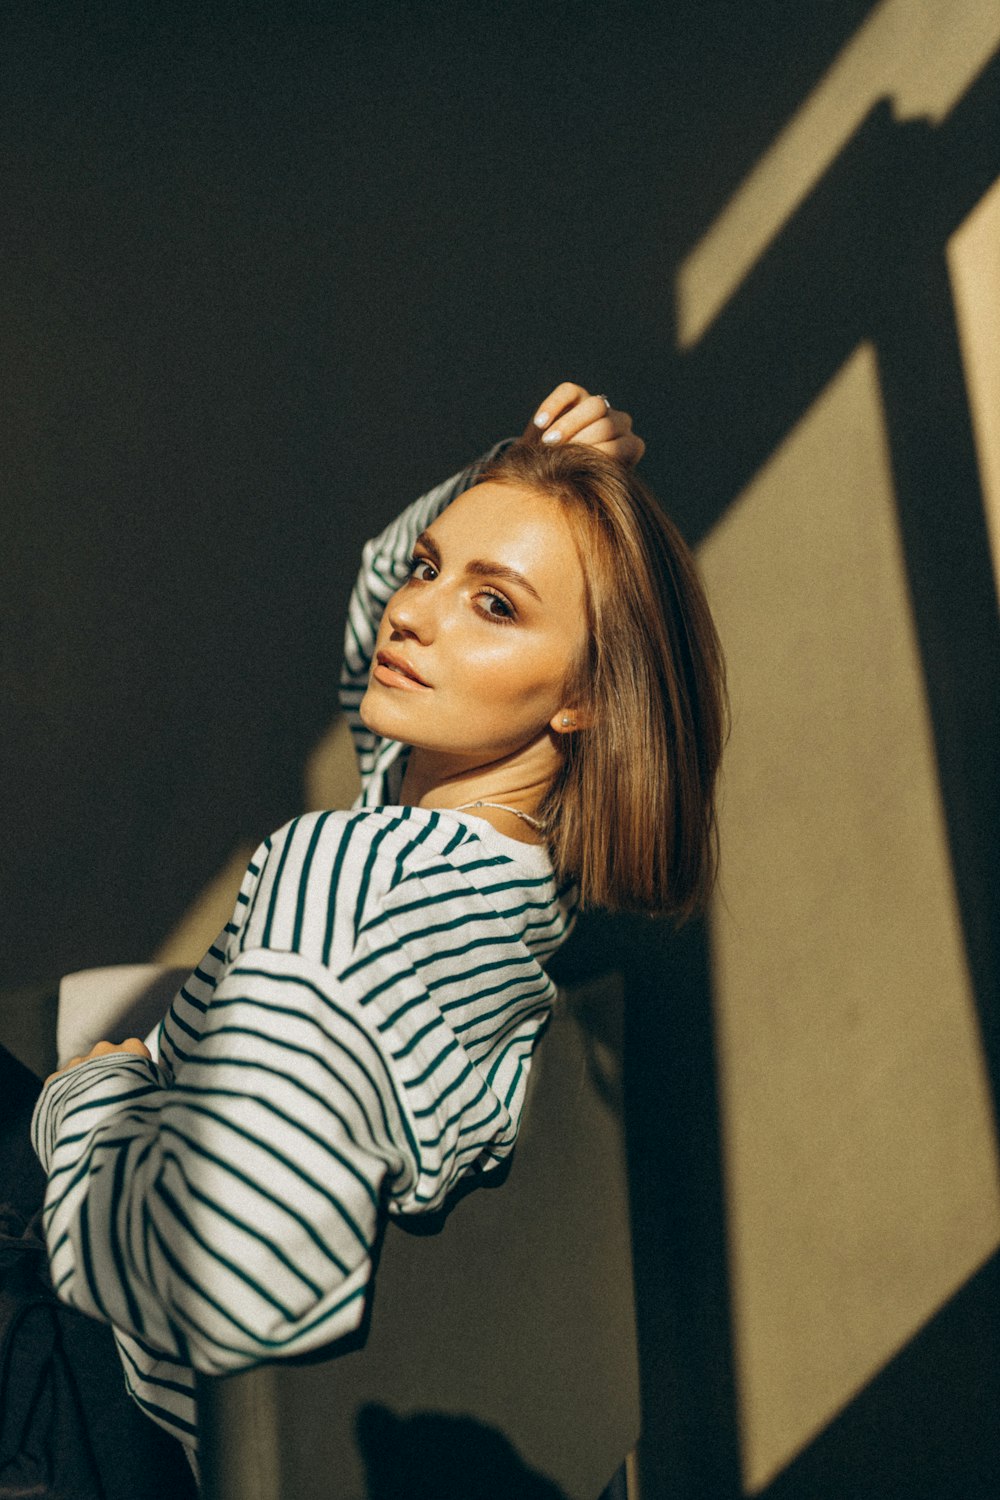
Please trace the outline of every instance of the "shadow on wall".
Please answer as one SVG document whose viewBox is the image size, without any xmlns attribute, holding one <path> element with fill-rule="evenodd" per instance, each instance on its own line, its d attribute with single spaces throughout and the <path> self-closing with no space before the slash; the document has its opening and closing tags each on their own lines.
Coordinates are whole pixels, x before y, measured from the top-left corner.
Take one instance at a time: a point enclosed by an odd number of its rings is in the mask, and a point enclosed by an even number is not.
<svg viewBox="0 0 1000 1500">
<path fill-rule="evenodd" d="M 76 0 L 54 9 L 15 0 L 4 42 L 11 83 L 0 110 L 6 215 L 12 234 L 0 296 L 4 343 L 5 588 L 0 636 L 5 857 L 0 873 L 0 985 L 23 986 L 91 963 L 143 961 L 238 842 L 256 841 L 297 811 L 300 764 L 333 712 L 344 607 L 362 543 L 418 493 L 525 423 L 529 405 L 566 374 L 631 399 L 641 343 L 661 358 L 660 322 L 645 309 L 662 306 L 662 226 L 651 207 L 678 107 L 662 68 L 679 73 L 673 7 L 652 10 L 642 26 L 594 1 L 574 6 L 554 51 L 538 42 L 538 13 L 523 0 L 492 8 L 451 2 L 423 9 L 417 23 L 407 5 L 346 3 L 302 15 L 120 6 L 98 18 Z"/>
<path fill-rule="evenodd" d="M 401 1419 L 385 1407 L 372 1404 L 362 1408 L 357 1417 L 357 1440 L 364 1459 L 367 1481 L 366 1500 L 448 1500 L 546 1500 L 560 1500 L 564 1493 L 555 1483 L 526 1466 L 508 1440 L 500 1433 L 470 1419 L 423 1412 Z"/>
<path fill-rule="evenodd" d="M 994 893 L 1000 866 L 998 787 L 993 757 L 1000 739 L 1000 658 L 995 591 L 984 507 L 946 257 L 947 241 L 1000 174 L 1000 61 L 997 54 L 940 127 L 894 121 L 888 102 L 875 107 L 695 350 L 679 359 L 676 378 L 683 390 L 684 477 L 696 493 L 700 533 L 704 536 L 863 340 L 877 350 L 902 536 L 966 942 L 995 1092 L 1000 1093 L 1000 1043 L 994 1002 L 998 965 Z"/>
<path fill-rule="evenodd" d="M 1000 886 L 1000 786 L 994 773 L 1000 740 L 1000 656 L 993 571 L 946 255 L 949 239 L 1000 175 L 1000 58 L 997 54 L 939 125 L 897 122 L 885 101 L 871 110 L 694 349 L 676 355 L 670 377 L 674 438 L 670 464 L 676 486 L 689 491 L 689 533 L 704 539 L 863 342 L 874 349 L 881 386 L 897 511 L 966 955 L 996 1119 L 1000 1092 L 996 891 Z M 716 1074 L 718 1049 L 708 946 L 704 931 L 638 933 L 628 945 L 631 954 L 626 1073 L 644 1394 L 643 1479 L 652 1494 L 720 1499 L 743 1495 Z M 753 1491 L 787 1500 L 877 1494 L 880 1500 L 987 1499 L 1000 1471 L 1000 1373 L 995 1350 L 997 1261 L 995 1256 L 773 1481 Z"/>
<path fill-rule="evenodd" d="M 996 1493 L 998 1461 L 995 1413 L 1000 1409 L 1000 1316 L 1000 1256 L 995 1255 L 783 1472 L 760 1493 L 768 1500 L 840 1500 L 855 1496 L 897 1500 L 985 1500 Z"/>
</svg>

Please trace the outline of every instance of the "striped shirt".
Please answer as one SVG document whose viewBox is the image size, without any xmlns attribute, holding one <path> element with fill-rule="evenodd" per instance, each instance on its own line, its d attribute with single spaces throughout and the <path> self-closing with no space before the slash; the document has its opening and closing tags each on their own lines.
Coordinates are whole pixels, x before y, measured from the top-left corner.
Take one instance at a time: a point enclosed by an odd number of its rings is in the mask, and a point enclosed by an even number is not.
<svg viewBox="0 0 1000 1500">
<path fill-rule="evenodd" d="M 549 1011 L 555 990 L 542 965 L 569 932 L 575 893 L 557 885 L 546 850 L 502 836 L 478 816 L 398 805 L 407 748 L 371 734 L 358 719 L 382 609 L 408 572 L 415 538 L 481 472 L 477 464 L 424 496 L 367 548 L 349 611 L 341 692 L 360 760 L 364 787 L 354 810 L 302 815 L 263 842 L 248 867 L 232 918 L 175 997 L 158 1033 L 158 1061 L 115 1053 L 78 1065 L 43 1089 L 32 1122 L 32 1140 L 48 1176 L 45 1221 L 53 1283 L 66 1302 L 113 1324 L 130 1392 L 149 1415 L 195 1449 L 194 1370 L 219 1374 L 315 1349 L 355 1329 L 362 1317 L 380 1214 L 414 1214 L 439 1206 L 462 1175 L 503 1160 L 515 1143 L 532 1051 Z"/>
</svg>

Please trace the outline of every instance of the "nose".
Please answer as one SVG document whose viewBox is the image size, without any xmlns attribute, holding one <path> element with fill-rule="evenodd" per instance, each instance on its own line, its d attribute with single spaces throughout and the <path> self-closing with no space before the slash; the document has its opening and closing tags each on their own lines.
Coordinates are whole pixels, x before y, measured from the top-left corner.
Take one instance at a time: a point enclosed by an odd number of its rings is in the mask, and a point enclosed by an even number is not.
<svg viewBox="0 0 1000 1500">
<path fill-rule="evenodd" d="M 432 602 L 427 596 L 426 589 L 414 589 L 405 585 L 390 598 L 386 610 L 386 616 L 394 634 L 426 642 L 432 637 L 434 630 L 434 610 Z"/>
</svg>

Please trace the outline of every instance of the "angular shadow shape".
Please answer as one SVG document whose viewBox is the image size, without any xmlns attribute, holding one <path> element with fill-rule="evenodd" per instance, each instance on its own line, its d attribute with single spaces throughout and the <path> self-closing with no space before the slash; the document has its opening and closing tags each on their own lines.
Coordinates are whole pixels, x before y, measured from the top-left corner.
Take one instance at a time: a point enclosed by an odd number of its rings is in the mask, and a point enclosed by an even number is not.
<svg viewBox="0 0 1000 1500">
<path fill-rule="evenodd" d="M 875 106 L 757 264 L 695 350 L 676 354 L 664 374 L 671 433 L 666 465 L 689 540 L 704 538 L 863 340 L 877 351 L 901 533 L 962 927 L 996 1118 L 1000 1113 L 1000 1023 L 997 994 L 1000 948 L 995 893 L 1000 886 L 1000 632 L 981 488 L 945 256 L 948 238 L 1000 174 L 1000 54 L 996 55 L 941 124 L 895 121 L 888 100 Z M 741 1495 L 734 1389 L 707 938 L 703 932 L 658 938 L 625 926 L 635 936 L 626 1022 L 626 1087 L 644 1397 L 643 1476 L 651 1493 L 678 1499 Z M 935 1371 L 965 1362 L 978 1369 L 988 1360 L 993 1318 L 953 1315 L 934 1325 L 942 1334 L 919 1339 L 905 1365 L 908 1379 L 879 1386 L 879 1400 L 902 1403 L 885 1420 L 886 1441 L 907 1448 L 909 1424 L 940 1397 L 957 1430 L 973 1432 L 995 1420 L 993 1377 L 942 1390 Z M 805 1455 L 783 1483 L 782 1496 L 883 1496 L 858 1465 L 850 1484 L 822 1489 Z M 838 1423 L 821 1442 L 826 1465 L 855 1429 Z"/>
<path fill-rule="evenodd" d="M 995 1254 L 761 1494 L 761 1500 L 869 1500 L 992 1500 L 997 1495 L 1000 1455 L 1000 1254 Z"/>
<path fill-rule="evenodd" d="M 356 1422 L 357 1442 L 366 1463 L 366 1500 L 468 1500 L 565 1500 L 564 1493 L 555 1483 L 525 1464 L 513 1446 L 501 1433 L 470 1418 L 423 1411 L 402 1419 L 385 1407 L 371 1403 L 360 1409 Z"/>
</svg>

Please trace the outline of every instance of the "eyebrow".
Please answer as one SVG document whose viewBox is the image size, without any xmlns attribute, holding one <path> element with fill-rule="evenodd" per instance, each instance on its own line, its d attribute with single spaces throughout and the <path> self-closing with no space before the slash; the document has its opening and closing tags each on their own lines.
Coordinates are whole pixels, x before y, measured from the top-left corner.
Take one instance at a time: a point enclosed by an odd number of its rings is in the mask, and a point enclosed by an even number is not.
<svg viewBox="0 0 1000 1500">
<path fill-rule="evenodd" d="M 488 560 L 475 559 L 466 564 L 466 572 L 478 577 L 490 577 L 504 580 L 521 587 L 539 603 L 543 602 L 536 589 L 524 575 L 517 570 L 507 565 Z M 441 552 L 435 541 L 428 531 L 424 531 L 417 537 L 415 546 L 422 547 L 429 555 L 435 566 L 441 568 Z"/>
</svg>

